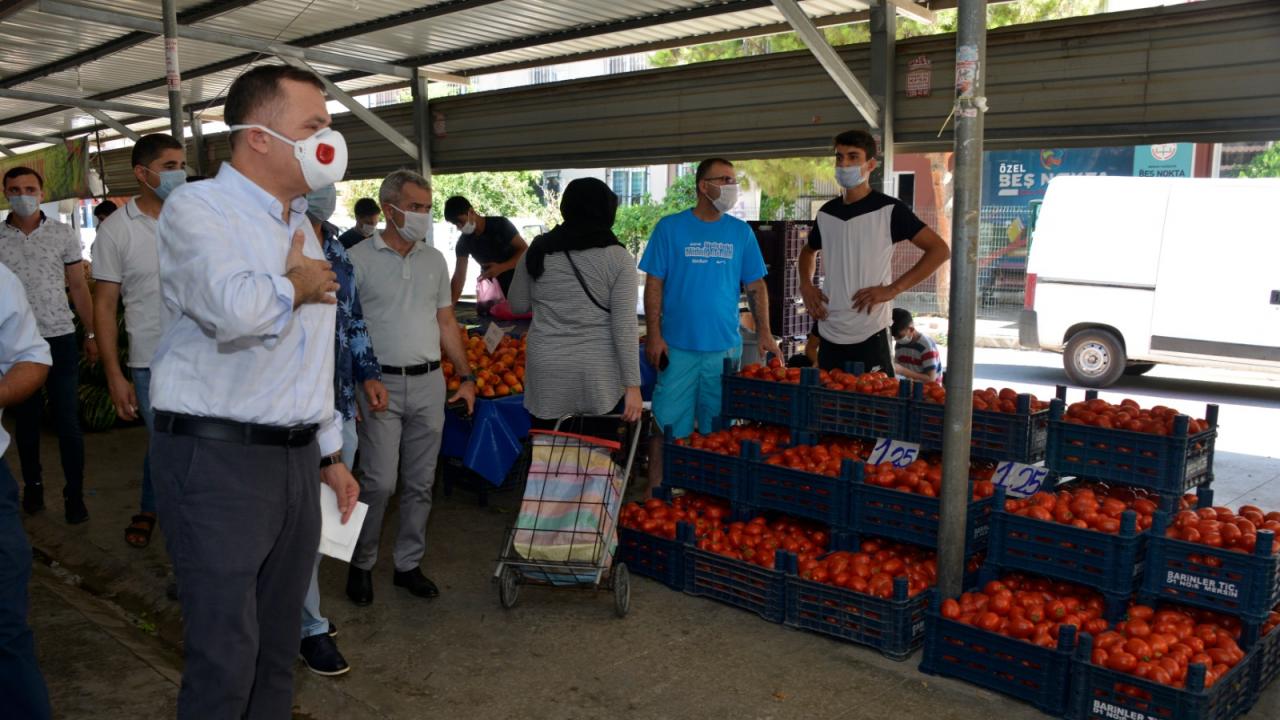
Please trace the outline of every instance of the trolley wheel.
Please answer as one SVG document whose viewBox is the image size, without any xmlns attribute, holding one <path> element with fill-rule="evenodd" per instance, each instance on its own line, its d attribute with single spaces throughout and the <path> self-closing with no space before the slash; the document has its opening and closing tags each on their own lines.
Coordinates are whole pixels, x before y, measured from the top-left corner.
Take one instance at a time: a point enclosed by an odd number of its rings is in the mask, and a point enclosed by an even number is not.
<svg viewBox="0 0 1280 720">
<path fill-rule="evenodd" d="M 518 603 L 520 589 L 518 572 L 510 567 L 504 567 L 500 575 L 498 585 L 500 603 L 504 609 L 510 609 Z"/>
<path fill-rule="evenodd" d="M 625 563 L 618 563 L 611 569 L 610 582 L 613 592 L 615 608 L 615 614 L 621 619 L 629 613 L 631 599 L 630 586 L 630 574 Z"/>
</svg>

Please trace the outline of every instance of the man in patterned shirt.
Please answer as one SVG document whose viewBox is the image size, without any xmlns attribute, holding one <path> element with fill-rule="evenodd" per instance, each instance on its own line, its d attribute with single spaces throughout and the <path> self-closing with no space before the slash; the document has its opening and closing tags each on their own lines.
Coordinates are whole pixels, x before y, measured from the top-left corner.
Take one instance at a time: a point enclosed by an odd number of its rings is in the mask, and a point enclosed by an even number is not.
<svg viewBox="0 0 1280 720">
<path fill-rule="evenodd" d="M 50 346 L 53 362 L 45 387 L 56 424 L 64 479 L 65 519 L 70 524 L 84 523 L 89 517 L 83 500 L 84 442 L 79 422 L 78 391 L 78 345 L 71 311 L 67 302 L 67 288 L 84 328 L 84 354 L 90 364 L 98 361 L 92 300 L 82 262 L 80 239 L 70 226 L 46 217 L 39 207 L 42 200 L 43 180 L 35 170 L 25 167 L 13 167 L 3 175 L 3 188 L 12 210 L 0 227 L 0 260 L 22 281 L 40 333 Z M 24 484 L 23 508 L 30 514 L 44 509 L 40 443 L 40 421 L 45 399 L 38 392 L 15 408 L 16 436 Z"/>
<path fill-rule="evenodd" d="M 327 221 L 334 211 L 336 203 L 336 187 L 331 185 L 307 193 L 307 218 L 322 241 L 325 254 L 336 274 L 338 283 L 335 355 L 335 404 L 343 419 L 343 436 L 342 455 L 344 464 L 353 468 L 358 441 L 356 423 L 359 415 L 355 395 L 355 382 L 362 383 L 370 411 L 381 412 L 387 408 L 387 391 L 381 380 L 381 370 L 370 340 L 355 285 L 353 267 L 339 236 L 338 229 Z M 336 626 L 320 614 L 318 581 L 319 553 L 303 606 L 300 655 L 309 669 L 319 675 L 334 676 L 346 673 L 351 668 L 335 644 Z"/>
</svg>

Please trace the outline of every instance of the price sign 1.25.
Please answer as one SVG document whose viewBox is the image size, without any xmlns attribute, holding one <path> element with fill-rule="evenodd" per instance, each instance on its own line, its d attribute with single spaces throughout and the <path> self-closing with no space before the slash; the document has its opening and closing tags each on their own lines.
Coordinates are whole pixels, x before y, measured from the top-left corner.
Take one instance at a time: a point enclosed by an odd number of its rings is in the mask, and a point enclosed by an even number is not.
<svg viewBox="0 0 1280 720">
<path fill-rule="evenodd" d="M 1040 490 L 1048 476 L 1049 470 L 1044 467 L 1036 466 L 1010 461 L 1005 461 L 998 464 L 993 479 L 995 485 L 1005 487 L 1007 496 L 1017 498 L 1026 498 Z"/>
<path fill-rule="evenodd" d="M 882 438 L 877 443 L 873 449 L 867 461 L 870 465 L 877 465 L 887 462 L 891 463 L 894 467 L 905 467 L 919 458 L 920 448 L 918 444 Z"/>
</svg>

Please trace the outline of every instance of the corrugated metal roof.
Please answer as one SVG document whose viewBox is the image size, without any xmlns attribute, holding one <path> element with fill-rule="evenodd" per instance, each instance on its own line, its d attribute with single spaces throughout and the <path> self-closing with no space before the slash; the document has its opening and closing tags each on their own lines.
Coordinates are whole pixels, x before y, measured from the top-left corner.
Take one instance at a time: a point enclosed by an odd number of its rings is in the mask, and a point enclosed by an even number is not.
<svg viewBox="0 0 1280 720">
<path fill-rule="evenodd" d="M 778 23 L 782 17 L 764 0 L 433 0 L 179 0 L 179 12 L 205 14 L 193 27 L 253 38 L 298 43 L 356 58 L 392 62 L 451 53 L 454 59 L 429 65 L 432 70 L 469 73 L 481 68 L 658 41 L 667 41 Z M 10 87 L 75 97 L 105 96 L 150 107 L 165 107 L 163 40 L 153 37 L 108 54 Z M 43 13 L 38 2 L 7 17 L 0 27 L 6 38 L 6 52 L 0 55 L 0 86 L 6 78 L 32 72 L 126 38 L 131 30 Z M 250 65 L 244 59 L 273 63 L 237 48 L 183 39 L 178 42 L 185 103 L 194 104 L 220 99 L 233 80 Z M 0 128 L 43 135 L 65 131 L 73 123 L 89 122 L 86 114 L 73 110 L 28 119 L 47 105 L 0 98 Z M 80 6 L 159 20 L 161 9 L 158 0 L 71 0 Z M 866 0 L 802 0 L 802 6 L 817 19 L 866 9 Z M 363 76 L 338 83 L 348 91 L 384 85 L 397 79 L 389 76 Z M 360 33 L 360 24 L 388 18 L 387 26 Z M 420 13 L 435 13 L 432 17 L 392 25 L 394 18 L 421 17 Z M 120 91 L 149 83 L 158 85 L 122 96 Z M 345 69 L 317 64 L 318 71 L 333 75 Z M 200 75 L 201 69 L 220 63 L 230 66 Z M 612 23 L 627 23 L 625 30 L 608 32 Z"/>
</svg>

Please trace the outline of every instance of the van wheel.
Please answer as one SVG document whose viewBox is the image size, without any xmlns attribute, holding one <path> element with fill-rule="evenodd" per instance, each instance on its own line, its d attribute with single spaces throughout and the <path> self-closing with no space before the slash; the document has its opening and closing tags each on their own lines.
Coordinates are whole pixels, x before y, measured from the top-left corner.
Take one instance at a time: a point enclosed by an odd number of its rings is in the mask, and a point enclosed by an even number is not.
<svg viewBox="0 0 1280 720">
<path fill-rule="evenodd" d="M 1124 375 L 1129 376 L 1139 376 L 1144 375 L 1155 367 L 1155 363 L 1131 362 L 1126 367 L 1124 371 Z"/>
<path fill-rule="evenodd" d="M 1080 386 L 1098 388 L 1110 386 L 1118 380 L 1126 369 L 1126 359 L 1123 345 L 1113 332 L 1100 329 L 1089 329 L 1077 333 L 1071 337 L 1064 351 L 1064 366 L 1066 373 L 1072 382 Z"/>
</svg>

